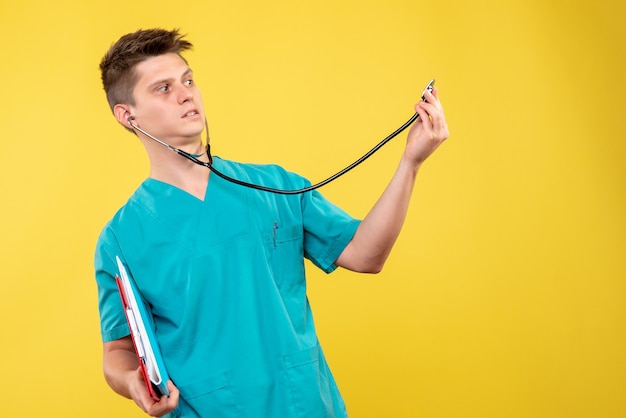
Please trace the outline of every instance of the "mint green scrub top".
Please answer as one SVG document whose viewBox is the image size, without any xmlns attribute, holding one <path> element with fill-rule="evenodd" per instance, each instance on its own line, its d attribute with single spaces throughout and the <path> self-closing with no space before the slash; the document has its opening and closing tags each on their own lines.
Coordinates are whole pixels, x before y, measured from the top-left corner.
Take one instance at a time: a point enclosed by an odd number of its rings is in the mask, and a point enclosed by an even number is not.
<svg viewBox="0 0 626 418">
<path fill-rule="evenodd" d="M 168 417 L 326 418 L 347 416 L 346 408 L 319 344 L 306 291 L 304 257 L 329 274 L 336 268 L 334 263 L 353 236 L 359 223 L 316 191 L 288 196 L 259 191 L 232 184 L 211 174 L 204 202 L 175 187 L 153 179 L 146 179 L 102 231 L 97 244 L 95 264 L 102 338 L 106 342 L 128 336 L 129 331 L 114 278 L 117 273 L 115 255 L 122 259 L 154 317 L 156 335 L 167 371 L 180 392 L 179 406 Z M 241 180 L 277 188 L 294 189 L 309 186 L 308 181 L 277 166 L 241 164 L 214 157 L 214 166 L 226 174 Z"/>
</svg>

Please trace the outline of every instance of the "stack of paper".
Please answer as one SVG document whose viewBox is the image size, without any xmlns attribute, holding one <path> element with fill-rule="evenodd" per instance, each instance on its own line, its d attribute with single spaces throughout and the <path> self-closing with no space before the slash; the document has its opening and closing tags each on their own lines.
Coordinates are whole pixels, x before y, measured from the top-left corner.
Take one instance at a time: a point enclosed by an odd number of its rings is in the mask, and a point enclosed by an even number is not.
<svg viewBox="0 0 626 418">
<path fill-rule="evenodd" d="M 140 294 L 133 281 L 129 277 L 124 266 L 119 257 L 116 256 L 119 271 L 119 275 L 116 279 L 132 337 L 135 349 L 146 385 L 151 395 L 155 400 L 159 400 L 162 395 L 170 396 L 166 385 L 169 378 L 163 363 L 160 351 L 155 337 L 152 316 L 146 307 Z"/>
</svg>

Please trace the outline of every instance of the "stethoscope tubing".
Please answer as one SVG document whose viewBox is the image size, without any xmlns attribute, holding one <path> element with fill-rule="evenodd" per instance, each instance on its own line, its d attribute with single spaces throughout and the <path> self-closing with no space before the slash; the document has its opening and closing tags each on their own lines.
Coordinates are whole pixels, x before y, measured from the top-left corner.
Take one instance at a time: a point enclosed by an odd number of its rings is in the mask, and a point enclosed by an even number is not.
<svg viewBox="0 0 626 418">
<path fill-rule="evenodd" d="M 313 185 L 298 189 L 288 190 L 274 188 L 247 182 L 231 177 L 217 170 L 213 165 L 213 158 L 210 152 L 210 146 L 207 140 L 207 154 L 209 161 L 207 162 L 202 161 L 193 155 L 182 150 L 172 146 L 157 138 L 140 128 L 129 119 L 128 122 L 132 128 L 140 132 L 164 146 L 196 164 L 206 167 L 213 173 L 225 180 L 238 185 L 266 192 L 287 195 L 293 195 L 305 193 L 315 190 L 339 178 L 359 165 L 371 156 L 392 139 L 402 132 L 420 116 L 416 112 L 410 119 L 380 142 L 356 161 L 346 167 L 333 175 Z"/>
<path fill-rule="evenodd" d="M 142 133 L 160 144 L 184 157 L 196 164 L 206 167 L 213 173 L 225 180 L 238 185 L 266 192 L 287 195 L 293 195 L 305 193 L 319 188 L 331 182 L 345 174 L 363 162 L 376 152 L 383 146 L 403 131 L 409 126 L 420 116 L 416 112 L 409 120 L 385 138 L 369 151 L 360 158 L 351 164 L 335 174 L 320 182 L 307 187 L 291 190 L 286 190 L 269 187 L 247 182 L 233 178 L 217 170 L 213 165 L 213 158 L 210 152 L 210 140 L 208 134 L 208 126 L 205 117 L 205 122 L 207 133 L 207 140 L 206 151 L 208 158 L 208 162 L 200 161 L 197 156 L 174 147 L 168 144 L 145 131 L 132 122 L 133 118 L 132 116 L 127 119 L 130 126 L 134 129 Z M 432 91 L 435 80 L 433 79 L 428 84 L 422 93 L 422 100 L 426 100 L 424 95 L 427 90 Z"/>
</svg>

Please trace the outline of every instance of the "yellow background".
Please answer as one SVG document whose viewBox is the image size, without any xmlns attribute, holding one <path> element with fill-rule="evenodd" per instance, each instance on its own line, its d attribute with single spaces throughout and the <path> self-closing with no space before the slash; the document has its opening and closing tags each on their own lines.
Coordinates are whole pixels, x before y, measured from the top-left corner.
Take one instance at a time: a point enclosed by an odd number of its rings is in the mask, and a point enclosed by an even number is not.
<svg viewBox="0 0 626 418">
<path fill-rule="evenodd" d="M 95 242 L 100 229 L 147 174 L 147 159 L 138 141 L 116 124 L 109 111 L 99 81 L 98 62 L 110 44 L 123 34 L 144 27 L 182 28 L 197 48 L 187 56 L 203 91 L 215 154 L 236 160 L 277 163 L 319 181 L 358 157 L 411 116 L 413 104 L 429 78 L 436 77 L 452 136 L 426 164 L 419 177 L 408 221 L 384 272 L 374 277 L 341 271 L 327 277 L 310 267 L 310 296 L 322 342 L 352 417 L 568 417 L 626 417 L 626 153 L 624 121 L 626 90 L 626 6 L 622 0 L 579 2 L 532 0 L 427 1 L 223 1 L 188 2 L 128 1 L 3 2 L 0 8 L 1 75 L 1 235 L 0 350 L 2 416 L 54 416 L 73 417 L 144 416 L 131 402 L 112 393 L 101 374 L 101 348 L 92 261 Z M 364 216 L 386 184 L 402 152 L 404 139 L 399 137 L 358 169 L 323 189 L 326 195 L 356 216 Z"/>
</svg>

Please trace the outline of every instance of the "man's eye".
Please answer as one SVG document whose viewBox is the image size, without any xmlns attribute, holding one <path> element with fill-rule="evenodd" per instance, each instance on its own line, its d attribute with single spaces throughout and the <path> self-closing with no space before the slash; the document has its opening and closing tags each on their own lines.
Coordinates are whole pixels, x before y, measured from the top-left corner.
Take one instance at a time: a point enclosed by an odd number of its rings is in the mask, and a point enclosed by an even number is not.
<svg viewBox="0 0 626 418">
<path fill-rule="evenodd" d="M 189 79 L 184 82 L 184 83 L 186 86 L 190 86 L 193 85 L 193 80 L 191 79 Z"/>
<path fill-rule="evenodd" d="M 157 88 L 158 93 L 159 92 L 167 92 L 169 91 L 169 87 L 168 85 L 164 85 Z"/>
</svg>

